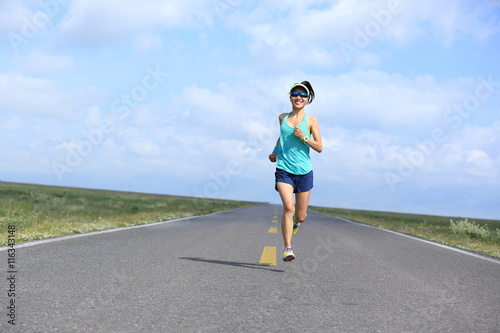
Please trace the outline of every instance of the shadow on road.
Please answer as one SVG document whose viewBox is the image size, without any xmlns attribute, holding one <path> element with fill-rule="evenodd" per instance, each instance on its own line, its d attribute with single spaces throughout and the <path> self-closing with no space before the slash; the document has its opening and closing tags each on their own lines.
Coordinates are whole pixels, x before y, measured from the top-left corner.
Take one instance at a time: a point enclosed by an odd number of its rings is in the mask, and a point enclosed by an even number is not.
<svg viewBox="0 0 500 333">
<path fill-rule="evenodd" d="M 237 267 L 241 267 L 264 270 L 283 273 L 284 271 L 282 270 L 267 268 L 268 266 L 250 263 L 245 263 L 229 261 L 216 260 L 202 259 L 204 258 L 194 257 L 180 257 L 179 259 L 195 261 L 200 262 L 212 263 L 217 264 L 233 266 Z"/>
</svg>

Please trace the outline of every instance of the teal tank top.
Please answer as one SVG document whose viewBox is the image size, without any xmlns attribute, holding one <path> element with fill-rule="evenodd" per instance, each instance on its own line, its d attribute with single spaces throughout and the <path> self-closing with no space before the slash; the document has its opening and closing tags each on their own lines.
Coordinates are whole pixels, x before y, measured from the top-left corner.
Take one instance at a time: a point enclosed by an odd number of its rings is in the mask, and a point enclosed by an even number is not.
<svg viewBox="0 0 500 333">
<path fill-rule="evenodd" d="M 298 138 L 293 134 L 294 128 L 288 125 L 287 122 L 289 114 L 282 121 L 280 129 L 280 144 L 277 163 L 276 167 L 292 174 L 299 175 L 303 175 L 312 171 L 312 163 L 309 154 L 310 150 L 310 146 L 301 139 Z M 307 126 L 307 114 L 305 114 L 303 120 L 299 126 L 303 133 L 310 136 Z"/>
</svg>

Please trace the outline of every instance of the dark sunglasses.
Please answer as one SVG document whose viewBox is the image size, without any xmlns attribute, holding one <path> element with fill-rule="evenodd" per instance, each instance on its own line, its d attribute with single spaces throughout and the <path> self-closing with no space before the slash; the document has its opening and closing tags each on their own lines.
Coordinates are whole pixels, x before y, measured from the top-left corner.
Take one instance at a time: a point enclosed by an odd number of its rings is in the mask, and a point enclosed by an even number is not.
<svg viewBox="0 0 500 333">
<path fill-rule="evenodd" d="M 289 94 L 291 95 L 289 96 L 294 97 L 298 97 L 300 94 L 300 97 L 307 98 L 308 96 L 308 94 L 303 92 L 293 92 Z"/>
</svg>

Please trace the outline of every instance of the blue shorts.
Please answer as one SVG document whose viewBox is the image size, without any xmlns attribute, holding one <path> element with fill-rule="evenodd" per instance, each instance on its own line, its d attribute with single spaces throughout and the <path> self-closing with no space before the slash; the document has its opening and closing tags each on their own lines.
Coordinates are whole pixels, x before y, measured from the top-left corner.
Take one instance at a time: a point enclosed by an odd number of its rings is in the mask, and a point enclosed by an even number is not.
<svg viewBox="0 0 500 333">
<path fill-rule="evenodd" d="M 279 182 L 286 183 L 292 185 L 294 194 L 295 193 L 307 192 L 313 188 L 313 171 L 303 175 L 299 175 L 291 174 L 281 169 L 277 168 L 275 174 L 275 188 L 278 192 L 277 183 Z"/>
</svg>

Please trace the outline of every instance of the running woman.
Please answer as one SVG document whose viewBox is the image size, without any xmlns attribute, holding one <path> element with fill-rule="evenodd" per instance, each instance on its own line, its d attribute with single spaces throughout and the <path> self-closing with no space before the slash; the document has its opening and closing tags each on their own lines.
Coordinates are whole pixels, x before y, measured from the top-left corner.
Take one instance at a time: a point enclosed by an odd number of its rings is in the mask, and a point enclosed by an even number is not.
<svg viewBox="0 0 500 333">
<path fill-rule="evenodd" d="M 281 222 L 281 226 L 284 243 L 283 261 L 291 261 L 295 259 L 291 242 L 292 235 L 296 233 L 306 218 L 308 205 L 313 185 L 313 176 L 312 165 L 309 153 L 311 148 L 320 153 L 322 149 L 322 142 L 317 119 L 306 114 L 304 108 L 314 100 L 315 96 L 313 88 L 307 80 L 292 86 L 289 95 L 293 110 L 289 113 L 284 113 L 279 116 L 280 126 L 280 136 L 273 151 L 269 156 L 271 162 L 276 162 L 275 187 L 279 194 L 283 203 L 283 214 Z M 293 196 L 295 192 L 295 206 Z"/>
</svg>

